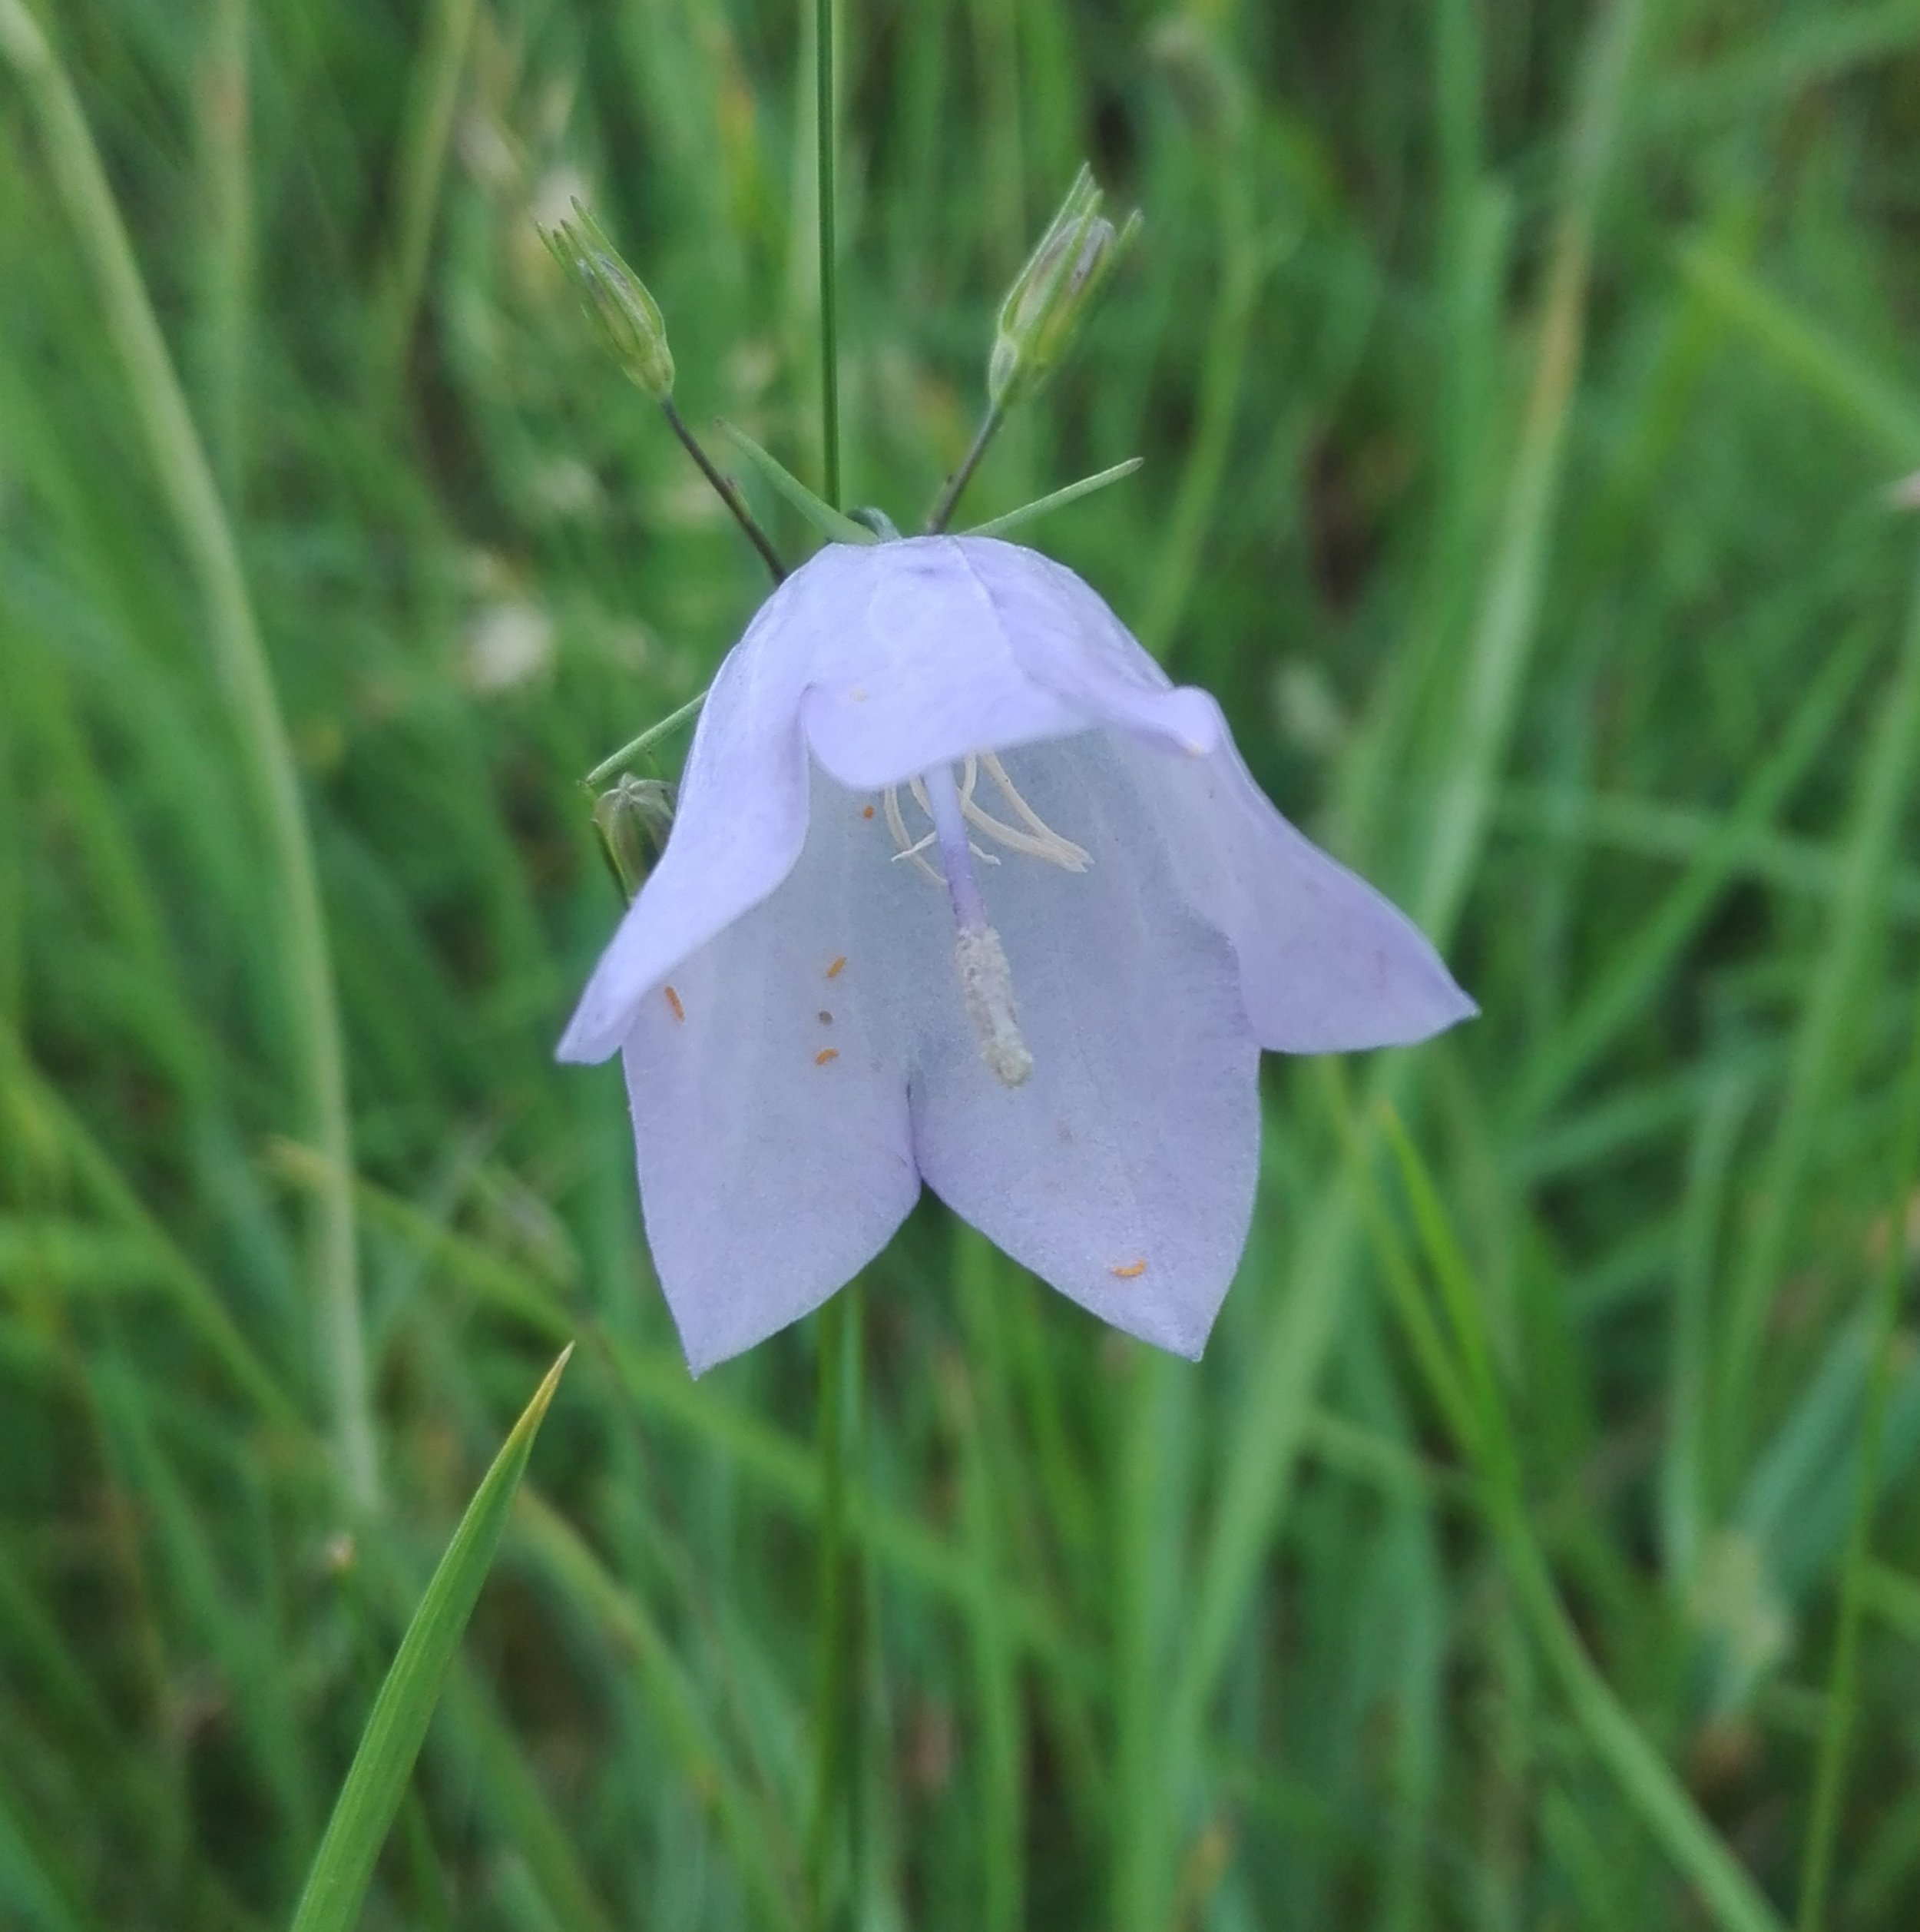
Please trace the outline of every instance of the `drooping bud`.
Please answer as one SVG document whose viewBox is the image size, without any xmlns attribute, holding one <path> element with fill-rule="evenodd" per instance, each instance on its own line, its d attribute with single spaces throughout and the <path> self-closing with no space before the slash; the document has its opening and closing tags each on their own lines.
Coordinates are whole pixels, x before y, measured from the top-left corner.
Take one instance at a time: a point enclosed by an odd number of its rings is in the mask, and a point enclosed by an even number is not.
<svg viewBox="0 0 1920 1932">
<path fill-rule="evenodd" d="M 660 859 L 672 829 L 676 803 L 676 787 L 663 780 L 637 779 L 624 774 L 616 784 L 596 800 L 591 815 L 604 853 L 625 901 L 630 904 Z"/>
<path fill-rule="evenodd" d="M 542 231 L 542 239 L 577 293 L 614 360 L 628 378 L 657 400 L 667 401 L 672 395 L 676 373 L 660 310 L 642 281 L 619 254 L 591 214 L 575 199 L 574 219 L 561 221 L 556 230 Z"/>
<path fill-rule="evenodd" d="M 1065 199 L 1001 304 L 988 373 L 989 398 L 1004 411 L 1034 396 L 1065 359 L 1083 325 L 1097 303 L 1107 280 L 1133 243 L 1142 220 L 1136 210 L 1118 230 L 1100 213 L 1104 197 L 1088 167 L 1083 164 Z"/>
</svg>

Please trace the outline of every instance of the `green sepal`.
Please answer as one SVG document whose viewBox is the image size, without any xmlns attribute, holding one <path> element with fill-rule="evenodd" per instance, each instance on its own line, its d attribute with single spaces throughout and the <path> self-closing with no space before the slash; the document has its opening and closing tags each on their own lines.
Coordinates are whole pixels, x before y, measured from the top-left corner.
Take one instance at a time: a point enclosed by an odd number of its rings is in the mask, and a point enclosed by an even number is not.
<svg viewBox="0 0 1920 1932">
<path fill-rule="evenodd" d="M 750 437 L 723 418 L 717 423 L 720 429 L 757 468 L 769 483 L 830 542 L 869 545 L 881 540 L 873 532 L 830 505 L 809 489 Z"/>
<path fill-rule="evenodd" d="M 998 537 L 1051 510 L 1060 508 L 1133 474 L 1143 466 L 1144 459 L 1134 456 L 961 533 L 967 535 Z"/>
</svg>

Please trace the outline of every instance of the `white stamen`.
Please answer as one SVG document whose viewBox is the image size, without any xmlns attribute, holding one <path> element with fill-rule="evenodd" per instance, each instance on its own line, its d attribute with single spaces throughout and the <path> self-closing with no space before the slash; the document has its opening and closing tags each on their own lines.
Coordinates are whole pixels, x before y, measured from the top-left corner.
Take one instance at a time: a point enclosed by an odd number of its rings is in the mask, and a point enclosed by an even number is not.
<svg viewBox="0 0 1920 1932">
<path fill-rule="evenodd" d="M 997 866 L 1002 861 L 967 836 L 970 826 L 1005 847 L 1078 873 L 1091 863 L 1090 853 L 1049 827 L 1021 797 L 996 755 L 984 752 L 965 759 L 957 786 L 952 767 L 943 764 L 909 781 L 908 790 L 934 830 L 916 840 L 910 835 L 901 806 L 899 787 L 888 787 L 882 794 L 886 823 L 896 848 L 894 859 L 908 860 L 948 892 L 954 919 L 956 963 L 965 1010 L 980 1041 L 982 1057 L 995 1077 L 1010 1089 L 1022 1085 L 1033 1072 L 1033 1060 L 1020 1032 L 1009 965 L 999 935 L 988 923 L 973 861 Z M 987 812 L 974 798 L 978 776 L 983 766 L 1020 823 L 1011 824 Z M 939 847 L 938 870 L 926 855 L 930 845 Z"/>
<path fill-rule="evenodd" d="M 1042 847 L 1034 853 L 1071 871 L 1079 872 L 1091 864 L 1091 856 L 1082 847 L 1054 832 L 1034 813 L 1012 783 L 998 756 L 990 752 L 981 754 L 981 760 L 1010 807 Z M 1011 828 L 1003 828 L 981 812 L 975 820 L 1017 849 L 1028 849 L 1011 834 Z"/>
<path fill-rule="evenodd" d="M 1013 1089 L 1024 1083 L 1032 1072 L 1033 1060 L 1021 1036 L 1013 996 L 1011 971 L 998 934 L 988 925 L 962 925 L 957 929 L 955 952 L 965 1005 L 980 1040 L 982 1055 L 989 1068 L 1004 1085 Z"/>
<path fill-rule="evenodd" d="M 963 797 L 961 807 L 968 821 L 1011 849 L 1057 865 L 1076 873 L 1084 870 L 1090 861 L 1084 850 L 1051 833 L 1047 840 L 1031 837 L 989 814 L 982 807 Z"/>
<path fill-rule="evenodd" d="M 899 804 L 897 788 L 889 786 L 884 793 L 883 806 L 888 827 L 899 849 L 896 857 L 908 858 L 936 885 L 945 885 L 942 876 L 921 853 L 922 848 L 938 835 L 935 833 L 916 844 L 910 840 Z"/>
<path fill-rule="evenodd" d="M 1051 830 L 1017 790 L 996 754 L 985 753 L 967 757 L 957 790 L 960 810 L 965 820 L 1001 846 L 1078 874 L 1091 865 L 1091 855 L 1081 847 Z M 909 858 L 933 883 L 945 883 L 941 873 L 922 855 L 935 840 L 930 836 L 915 840 L 909 833 L 900 806 L 898 787 L 889 787 L 882 794 L 886 820 L 900 857 Z M 974 797 L 978 774 L 983 765 L 1026 830 L 989 814 Z M 929 819 L 934 816 L 924 775 L 909 781 L 909 787 L 917 804 Z M 985 863 L 1001 863 L 998 856 L 969 840 L 969 850 Z"/>
</svg>

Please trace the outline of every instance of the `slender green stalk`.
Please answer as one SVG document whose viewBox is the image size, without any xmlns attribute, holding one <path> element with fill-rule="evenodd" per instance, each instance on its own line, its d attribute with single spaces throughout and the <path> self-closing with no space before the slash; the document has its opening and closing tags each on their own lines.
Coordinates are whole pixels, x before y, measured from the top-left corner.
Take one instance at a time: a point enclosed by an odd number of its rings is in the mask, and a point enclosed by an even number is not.
<svg viewBox="0 0 1920 1932">
<path fill-rule="evenodd" d="M 1458 1445 L 1482 1477 L 1488 1526 L 1498 1546 L 1521 1614 L 1541 1655 L 1554 1675 L 1587 1745 L 1724 1932 L 1780 1932 L 1781 1921 L 1745 1867 L 1721 1838 L 1594 1663 L 1566 1608 L 1529 1513 L 1512 1411 L 1493 1364 L 1492 1343 L 1485 1325 L 1484 1285 L 1475 1279 L 1440 1195 L 1415 1145 L 1389 1115 L 1383 1128 L 1397 1158 L 1416 1234 L 1451 1334 L 1447 1391 L 1465 1395 L 1469 1423 Z M 1418 1345 L 1435 1331 L 1431 1318 L 1412 1337 Z M 1398 1241 L 1385 1223 L 1375 1222 L 1375 1233 Z M 1445 1405 L 1451 1417 L 1459 1412 L 1451 1399 Z"/>
<path fill-rule="evenodd" d="M 584 788 L 591 791 L 650 747 L 697 714 L 708 694 L 704 690 L 647 729 L 596 766 L 581 780 Z"/>
<path fill-rule="evenodd" d="M 1745 336 L 1821 399 L 1891 465 L 1905 470 L 1920 461 L 1920 417 L 1901 382 L 1862 357 L 1860 350 L 1809 322 L 1747 272 L 1737 258 L 1720 247 L 1704 240 L 1688 245 L 1679 253 L 1679 267 L 1696 290 Z"/>
<path fill-rule="evenodd" d="M 930 534 L 945 531 L 956 509 L 961 497 L 1005 419 L 1005 411 L 996 402 L 989 406 L 959 466 L 948 479 L 928 517 L 926 529 Z"/>
<path fill-rule="evenodd" d="M 1707 1430 L 1713 1343 L 1713 1290 L 1716 1244 L 1743 1125 L 1753 1096 L 1750 1079 L 1726 1072 L 1717 1077 L 1701 1108 L 1686 1184 L 1673 1304 L 1668 1423 L 1658 1492 L 1661 1549 L 1669 1587 L 1682 1601 L 1696 1583 L 1709 1519 L 1707 1484 Z"/>
<path fill-rule="evenodd" d="M 1643 25 L 1646 0 L 1624 0 L 1596 19 L 1568 147 L 1563 202 L 1547 261 L 1542 312 L 1531 378 L 1492 554 L 1468 642 L 1453 756 L 1436 791 L 1414 913 L 1422 928 L 1444 944 L 1458 922 L 1484 847 L 1538 632 L 1541 594 L 1563 474 L 1568 423 L 1582 363 L 1594 230 Z"/>
<path fill-rule="evenodd" d="M 1544 317 L 1520 442 L 1506 485 L 1502 539 L 1490 565 L 1480 614 L 1470 635 L 1452 749 L 1436 801 L 1413 903 L 1420 924 L 1442 946 L 1452 937 L 1482 855 L 1532 649 L 1566 432 L 1580 367 L 1593 230 L 1644 19 L 1645 0 L 1625 0 L 1594 19 L 1562 190 L 1562 212 L 1549 254 Z M 1291 1500 L 1311 1401 L 1338 1331 L 1342 1280 L 1356 1258 L 1361 1205 L 1350 1184 L 1331 1189 L 1303 1221 L 1292 1263 L 1299 1290 L 1279 1305 L 1260 1340 L 1248 1374 L 1263 1399 L 1246 1406 L 1228 1437 L 1210 1527 L 1196 1563 L 1187 1634 L 1169 1705 L 1164 1761 L 1174 1804 L 1186 1803 L 1198 1777 L 1203 1726 L 1258 1584 L 1275 1529 Z M 1388 1060 L 1373 1084 L 1382 1097 L 1406 1091 L 1412 1064 Z M 1171 1872 L 1163 1871 L 1157 1894 L 1140 1893 L 1152 1905 L 1171 1895 Z M 1129 1829 L 1158 1830 L 1156 1820 L 1134 1820 Z M 1137 1932 L 1164 1915 L 1125 1928 Z"/>
<path fill-rule="evenodd" d="M 1197 419 L 1174 493 L 1140 632 L 1142 642 L 1157 655 L 1166 651 L 1178 630 L 1200 575 L 1236 427 L 1250 335 L 1260 288 L 1273 264 L 1272 249 L 1260 230 L 1250 173 L 1235 154 L 1220 154 L 1216 181 L 1222 264 L 1220 286 L 1201 367 Z"/>
<path fill-rule="evenodd" d="M 1768 1327 L 1787 1262 L 1823 1123 L 1864 1047 L 1859 1014 L 1883 929 L 1885 885 L 1900 856 L 1902 829 L 1920 767 L 1920 575 L 1915 578 L 1901 650 L 1879 706 L 1872 744 L 1858 765 L 1858 791 L 1843 860 L 1840 888 L 1809 982 L 1756 1213 L 1730 1286 L 1716 1350 L 1720 1381 L 1717 1486 L 1721 1501 L 1732 1491 L 1748 1455 L 1763 1380 Z"/>
<path fill-rule="evenodd" d="M 1781 1932 L 1781 1922 L 1751 1877 L 1720 1838 L 1593 1662 L 1564 1603 L 1518 1496 L 1504 1489 L 1495 1493 L 1491 1521 L 1524 1622 L 1561 1688 L 1582 1734 L 1623 1794 L 1662 1845 L 1673 1864 L 1693 1884 L 1713 1922 L 1726 1932 Z"/>
<path fill-rule="evenodd" d="M 833 0 L 816 0 L 816 137 L 819 297 L 821 321 L 823 495 L 832 507 L 842 507 L 837 353 L 837 273 L 836 228 L 836 120 L 834 71 Z"/>
<path fill-rule="evenodd" d="M 819 1546 L 815 1808 L 806 1864 L 806 1923 L 813 1932 L 823 1932 L 830 1922 L 835 1847 L 846 1846 L 845 1911 L 834 1917 L 849 1925 L 856 1918 L 862 1871 L 859 1748 L 861 1728 L 859 1607 L 862 1591 L 858 1546 L 849 1531 L 846 1470 L 858 1439 L 862 1393 L 862 1313 L 857 1283 L 831 1300 L 821 1316 L 818 1426 L 822 1503 Z M 816 0 L 819 249 L 822 336 L 823 493 L 829 508 L 840 506 L 841 480 L 838 409 L 833 0 Z"/>
<path fill-rule="evenodd" d="M 477 0 L 435 0 L 411 80 L 395 197 L 399 211 L 382 304 L 382 341 L 386 372 L 398 372 L 406 353 L 424 282 L 462 74 L 477 9 Z"/>
<path fill-rule="evenodd" d="M 815 1932 L 852 1919 L 860 1871 L 859 1620 L 861 1576 L 848 1507 L 848 1465 L 857 1443 L 862 1396 L 862 1314 L 857 1284 L 845 1289 L 823 1310 L 819 1325 L 818 1450 L 821 1483 L 816 1614 L 816 1785 L 806 1865 L 807 1925 Z M 846 1849 L 845 1913 L 833 1913 L 835 1851 Z"/>
<path fill-rule="evenodd" d="M 244 466 L 248 317 L 253 271 L 253 214 L 250 177 L 249 43 L 252 0 L 216 0 L 209 22 L 198 92 L 200 167 L 207 221 L 201 245 L 194 372 L 220 482 L 229 505 L 240 502 Z"/>
<path fill-rule="evenodd" d="M 329 1178 L 318 1196 L 314 1228 L 321 1337 L 339 1473 L 351 1505 L 366 1511 L 377 1502 L 376 1450 L 362 1333 L 344 1054 L 326 928 L 297 770 L 231 527 L 91 136 L 64 67 L 22 0 L 0 0 L 0 51 L 15 69 L 78 243 L 98 285 L 103 320 L 122 363 L 130 399 L 205 608 L 215 661 L 280 886 L 285 996 L 306 1132 L 326 1161 Z"/>
<path fill-rule="evenodd" d="M 712 487 L 716 490 L 768 568 L 776 585 L 783 582 L 787 572 L 769 536 L 754 517 L 737 483 L 715 466 L 685 422 L 670 396 L 660 398 L 660 406 L 670 426 Z"/>
<path fill-rule="evenodd" d="M 1857 1711 L 1860 1635 L 1871 1564 L 1871 1540 L 1888 1410 L 1895 1379 L 1895 1349 L 1907 1258 L 1906 1225 L 1908 1206 L 1920 1169 L 1920 1016 L 1917 1016 L 1905 1089 L 1901 1139 L 1888 1222 L 1886 1249 L 1875 1297 L 1871 1366 L 1849 1535 L 1840 1584 L 1838 1624 L 1802 1871 L 1797 1932 L 1817 1932 L 1825 1921 L 1849 1751 Z"/>
</svg>

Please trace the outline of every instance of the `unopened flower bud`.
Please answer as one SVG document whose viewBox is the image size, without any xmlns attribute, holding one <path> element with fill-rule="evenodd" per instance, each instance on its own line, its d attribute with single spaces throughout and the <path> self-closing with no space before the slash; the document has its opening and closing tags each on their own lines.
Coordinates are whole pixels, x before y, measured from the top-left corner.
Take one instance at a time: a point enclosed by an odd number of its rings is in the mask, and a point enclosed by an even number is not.
<svg viewBox="0 0 1920 1932">
<path fill-rule="evenodd" d="M 609 352 L 625 375 L 657 400 L 666 401 L 673 393 L 675 372 L 661 311 L 644 283 L 619 254 L 591 214 L 575 200 L 574 217 L 542 234 L 550 252 L 573 285 Z"/>
<path fill-rule="evenodd" d="M 673 827 L 677 789 L 667 782 L 622 776 L 616 785 L 595 800 L 591 817 L 604 854 L 624 898 L 630 904 L 660 859 Z"/>
<path fill-rule="evenodd" d="M 1100 213 L 1104 197 L 1084 164 L 1059 210 L 1002 303 L 988 373 L 988 392 L 992 402 L 1004 411 L 1031 398 L 1066 358 L 1081 326 L 1096 307 L 1107 277 L 1133 242 L 1141 220 L 1136 210 L 1118 230 Z"/>
</svg>

